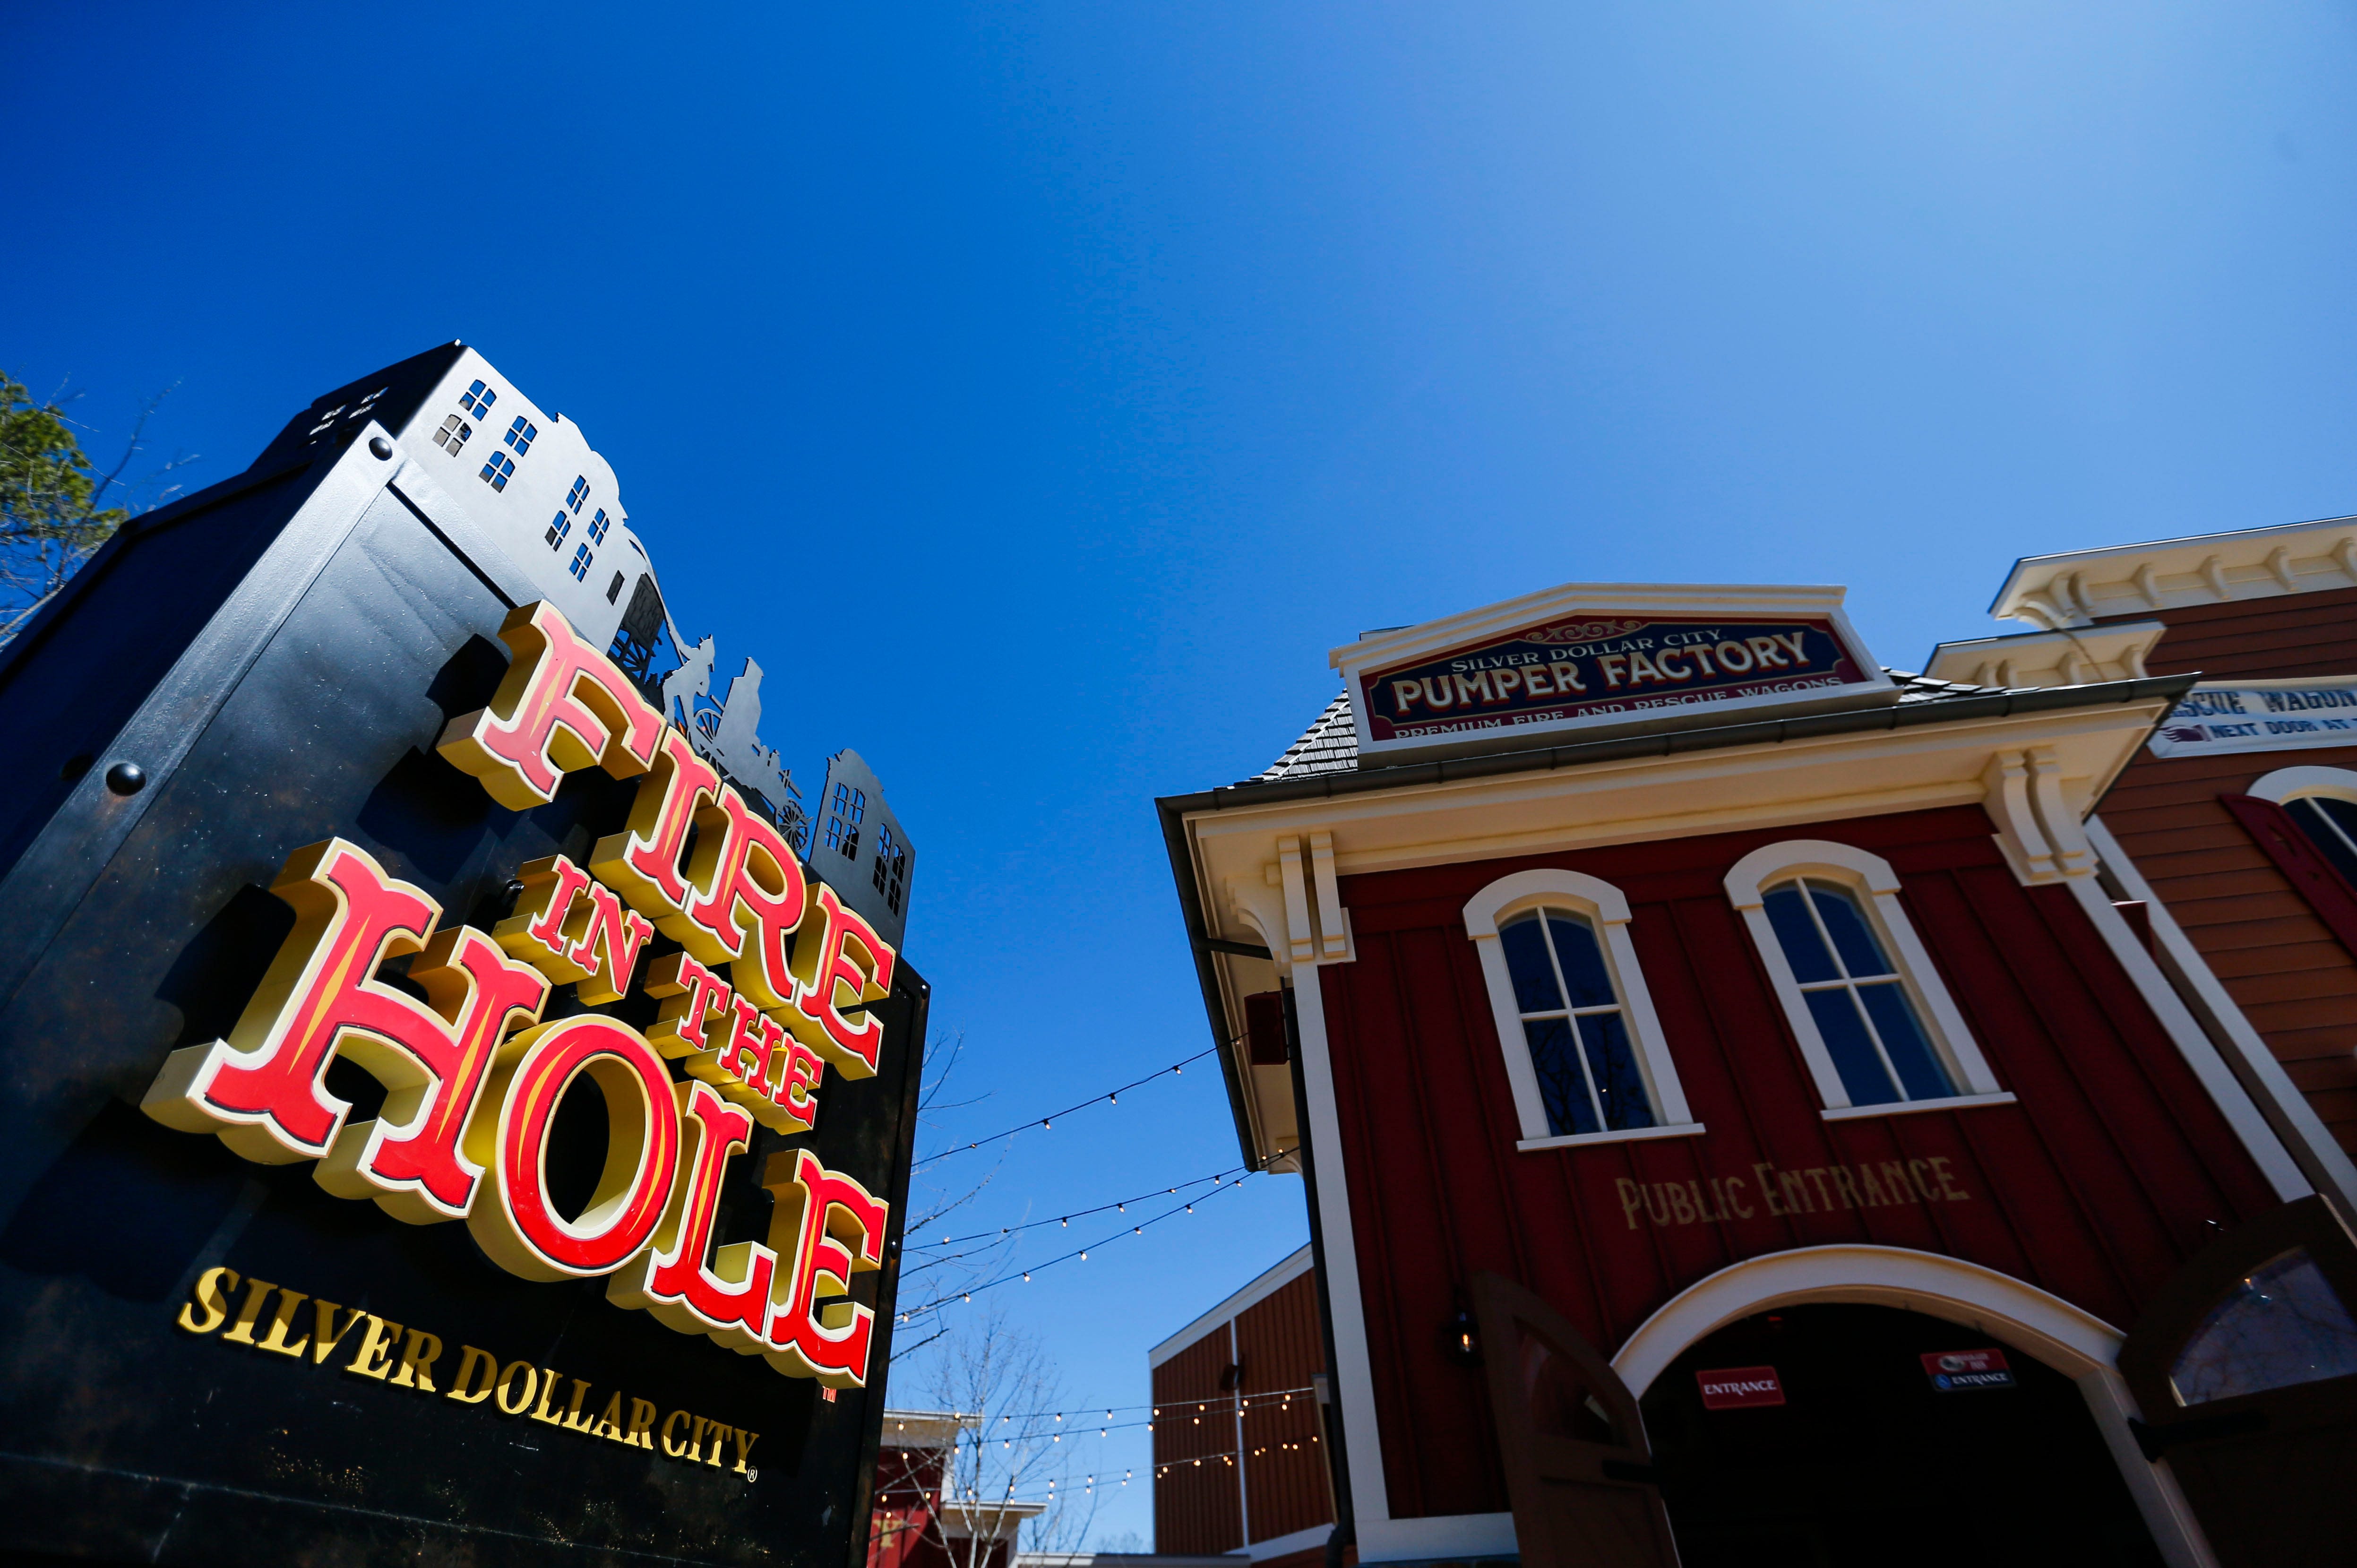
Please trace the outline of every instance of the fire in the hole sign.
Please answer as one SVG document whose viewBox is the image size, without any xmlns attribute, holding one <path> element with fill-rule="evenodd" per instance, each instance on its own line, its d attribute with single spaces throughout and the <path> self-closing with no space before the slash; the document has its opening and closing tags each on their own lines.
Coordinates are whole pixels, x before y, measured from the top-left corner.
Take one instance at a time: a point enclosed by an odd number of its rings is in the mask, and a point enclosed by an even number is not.
<svg viewBox="0 0 2357 1568">
<path fill-rule="evenodd" d="M 1697 1371 L 1696 1375 L 1703 1404 L 1707 1411 L 1781 1406 L 1787 1402 L 1777 1371 L 1771 1365 Z"/>
</svg>

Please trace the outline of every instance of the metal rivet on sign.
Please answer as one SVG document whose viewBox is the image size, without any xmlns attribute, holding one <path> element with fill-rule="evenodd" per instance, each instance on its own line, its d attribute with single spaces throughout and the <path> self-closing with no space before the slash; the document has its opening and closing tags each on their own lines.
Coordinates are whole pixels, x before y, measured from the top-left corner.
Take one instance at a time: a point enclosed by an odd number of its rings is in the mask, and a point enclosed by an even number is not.
<svg viewBox="0 0 2357 1568">
<path fill-rule="evenodd" d="M 371 452 L 381 460 L 390 460 L 393 452 L 393 444 L 384 436 L 379 435 L 371 438 L 369 444 Z"/>
<path fill-rule="evenodd" d="M 113 765 L 104 775 L 106 786 L 114 793 L 124 796 L 135 795 L 145 787 L 146 776 L 143 768 L 135 762 L 124 761 Z"/>
</svg>

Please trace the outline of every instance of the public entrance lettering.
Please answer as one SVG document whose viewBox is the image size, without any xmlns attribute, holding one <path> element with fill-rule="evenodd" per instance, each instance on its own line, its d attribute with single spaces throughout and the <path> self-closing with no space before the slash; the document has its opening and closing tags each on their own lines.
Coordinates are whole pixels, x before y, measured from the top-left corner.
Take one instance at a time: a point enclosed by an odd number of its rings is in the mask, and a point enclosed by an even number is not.
<svg viewBox="0 0 2357 1568">
<path fill-rule="evenodd" d="M 873 1309 L 846 1299 L 854 1275 L 881 1267 L 888 1205 L 804 1148 L 773 1155 L 759 1180 L 776 1197 L 769 1240 L 715 1248 L 720 1193 L 731 1157 L 749 1148 L 754 1122 L 787 1133 L 811 1128 L 825 1068 L 854 1079 L 876 1073 L 884 1025 L 866 1006 L 890 993 L 896 953 L 866 921 L 807 874 L 791 847 L 642 698 L 621 671 L 544 602 L 513 610 L 500 631 L 515 656 L 489 708 L 450 721 L 436 749 L 511 810 L 548 802 L 565 773 L 592 768 L 640 781 L 627 827 L 596 843 L 586 868 L 561 855 L 523 865 L 517 910 L 489 934 L 443 924 L 440 906 L 349 842 L 333 838 L 291 854 L 271 890 L 296 910 L 296 925 L 229 1038 L 175 1050 L 141 1102 L 146 1115 L 180 1131 L 212 1133 L 244 1158 L 272 1165 L 310 1160 L 320 1186 L 415 1225 L 461 1219 L 495 1263 L 531 1281 L 608 1275 L 608 1299 L 834 1389 L 865 1386 Z M 610 1133 L 603 1176 L 581 1215 L 560 1214 L 544 1183 L 544 1153 L 565 1090 L 585 1075 L 604 1093 Z M 685 950 L 651 965 L 643 991 L 662 1004 L 650 1035 L 596 1012 L 541 1021 L 552 986 L 571 983 L 590 1006 L 621 1000 L 654 930 Z M 351 1105 L 328 1091 L 325 1073 L 339 1056 L 363 1067 L 388 1090 L 380 1118 L 347 1125 Z M 404 957 L 422 1002 L 378 977 L 385 963 Z"/>
<path fill-rule="evenodd" d="M 1733 1175 L 1642 1184 L 1630 1177 L 1616 1178 L 1616 1189 L 1628 1229 L 1636 1230 L 1640 1215 L 1663 1228 L 1752 1219 L 1762 1212 L 1777 1216 L 1969 1200 L 1971 1195 L 1956 1184 L 1947 1155 L 1782 1169 L 1762 1161 L 1753 1164 L 1749 1176 Z"/>
<path fill-rule="evenodd" d="M 1934 1390 L 1943 1392 L 2015 1387 L 2015 1380 L 2002 1351 L 1993 1348 L 1922 1354 L 1920 1360 Z"/>
<path fill-rule="evenodd" d="M 1775 1368 L 1770 1366 L 1696 1371 L 1701 1399 L 1706 1409 L 1713 1411 L 1783 1406 L 1787 1401 Z"/>
<path fill-rule="evenodd" d="M 1573 615 L 1523 629 L 1496 640 L 1415 662 L 1361 673 L 1359 693 L 1375 742 L 1763 696 L 1863 682 L 1869 679 L 1826 618 L 1736 621 L 1661 617 Z"/>
</svg>

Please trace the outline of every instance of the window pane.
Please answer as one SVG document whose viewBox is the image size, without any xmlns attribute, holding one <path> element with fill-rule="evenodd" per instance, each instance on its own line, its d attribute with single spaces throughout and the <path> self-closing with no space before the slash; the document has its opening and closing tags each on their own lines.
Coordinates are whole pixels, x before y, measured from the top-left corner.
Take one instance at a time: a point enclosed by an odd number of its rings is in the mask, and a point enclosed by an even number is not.
<svg viewBox="0 0 2357 1568">
<path fill-rule="evenodd" d="M 2357 853 L 2352 850 L 2350 842 L 2341 835 L 2345 832 L 2357 838 L 2357 808 L 2335 799 L 2310 797 L 2287 802 L 2287 811 L 2309 840 L 2353 886 L 2357 886 Z"/>
<path fill-rule="evenodd" d="M 1535 912 L 1523 916 L 1501 929 L 1500 940 L 1509 967 L 1518 1011 L 1523 1014 L 1558 1010 L 1564 1005 L 1547 955 L 1539 916 Z"/>
<path fill-rule="evenodd" d="M 2353 843 L 2357 843 L 2357 803 L 2336 797 L 2311 797 L 2321 811 L 2334 822 L 2344 835 Z"/>
<path fill-rule="evenodd" d="M 1910 1101 L 1950 1097 L 1959 1092 L 1930 1043 L 1910 998 L 1897 981 L 1858 987 L 1858 995 Z"/>
<path fill-rule="evenodd" d="M 1591 1077 L 1603 1108 L 1605 1126 L 1614 1131 L 1652 1127 L 1657 1123 L 1620 1013 L 1586 1015 L 1577 1021 Z"/>
<path fill-rule="evenodd" d="M 1838 978 L 1838 972 L 1803 904 L 1797 882 L 1785 884 L 1765 894 L 1764 907 L 1786 958 L 1797 979 L 1803 983 Z"/>
<path fill-rule="evenodd" d="M 2212 1312 L 2189 1340 L 2169 1371 L 2172 1390 L 2181 1404 L 2190 1405 L 2357 1373 L 2357 1322 L 2305 1249 L 2293 1249 L 2253 1271 Z"/>
<path fill-rule="evenodd" d="M 1856 978 L 1895 973 L 1857 903 L 1857 895 L 1833 885 L 1814 880 L 1806 883 L 1811 897 L 1849 974 Z"/>
<path fill-rule="evenodd" d="M 1891 1103 L 1901 1098 L 1876 1054 L 1851 992 L 1845 987 L 1806 993 L 1806 1002 L 1853 1106 Z"/>
<path fill-rule="evenodd" d="M 1538 1082 L 1550 1133 L 1557 1136 L 1598 1131 L 1582 1075 L 1568 1019 L 1527 1022 L 1524 1026 L 1533 1068 Z"/>
<path fill-rule="evenodd" d="M 1618 1004 L 1594 928 L 1587 918 L 1560 909 L 1545 910 L 1545 917 L 1564 980 L 1571 993 L 1570 1005 L 1576 1007 L 1614 1005 Z"/>
</svg>

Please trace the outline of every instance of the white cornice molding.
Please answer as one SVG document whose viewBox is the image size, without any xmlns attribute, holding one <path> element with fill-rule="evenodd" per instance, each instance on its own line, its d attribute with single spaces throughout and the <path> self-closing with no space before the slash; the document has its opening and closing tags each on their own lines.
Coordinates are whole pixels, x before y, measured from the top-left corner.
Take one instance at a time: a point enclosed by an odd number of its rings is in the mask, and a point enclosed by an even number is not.
<svg viewBox="0 0 2357 1568">
<path fill-rule="evenodd" d="M 1922 672 L 1934 680 L 2015 690 L 2067 686 L 2147 678 L 2146 660 L 2169 628 L 2158 620 L 2093 628 L 2049 630 L 1939 643 Z"/>
<path fill-rule="evenodd" d="M 1993 617 L 2022 620 L 2047 629 L 2083 627 L 2101 618 L 2357 586 L 2357 516 L 2024 558 L 2017 563 L 1990 607 Z"/>
<path fill-rule="evenodd" d="M 1827 616 L 1837 619 L 1861 651 L 1842 611 L 1846 589 L 1839 585 L 1600 584 L 1575 582 L 1409 627 L 1368 635 L 1329 651 L 1330 667 L 1382 667 L 1539 624 L 1566 614 L 1621 612 L 1704 616 L 1749 611 L 1785 616 Z"/>
<path fill-rule="evenodd" d="M 1225 914 L 1265 881 L 1280 837 L 1331 832 L 1336 874 L 1348 875 L 1755 828 L 1773 828 L 1985 801 L 1988 765 L 1999 753 L 2049 747 L 2045 770 L 2057 815 L 2083 813 L 2123 768 L 2169 703 L 2158 699 L 1852 733 L 1432 783 L 1189 812 L 1186 818 L 1210 911 Z M 1232 938 L 1246 933 L 1225 929 L 1206 934 Z"/>
</svg>

